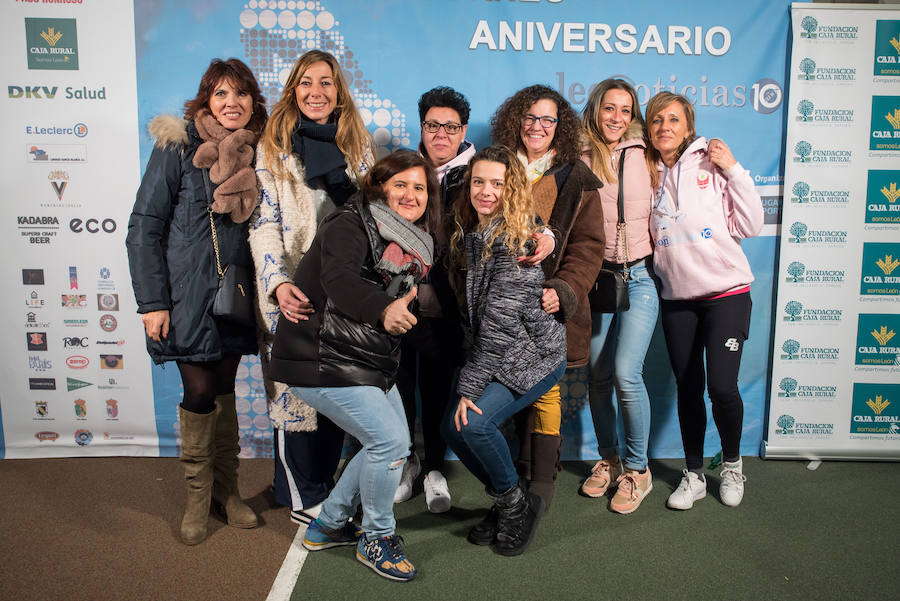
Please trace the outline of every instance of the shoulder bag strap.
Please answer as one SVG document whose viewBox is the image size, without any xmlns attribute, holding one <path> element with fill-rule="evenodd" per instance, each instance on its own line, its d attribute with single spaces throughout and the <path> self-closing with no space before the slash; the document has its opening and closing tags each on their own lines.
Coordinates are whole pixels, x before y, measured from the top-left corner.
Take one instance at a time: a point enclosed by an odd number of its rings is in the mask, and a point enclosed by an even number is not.
<svg viewBox="0 0 900 601">
<path fill-rule="evenodd" d="M 217 274 L 220 279 L 225 276 L 221 265 L 217 235 L 213 216 L 213 212 L 211 208 L 211 200 L 212 196 L 211 189 L 211 185 L 207 169 L 201 169 L 202 172 L 207 199 L 207 209 L 210 221 L 212 240 L 215 254 Z"/>
<path fill-rule="evenodd" d="M 618 209 L 617 238 L 621 233 L 624 258 L 623 276 L 627 281 L 629 276 L 628 269 L 628 258 L 626 228 L 624 205 L 624 169 L 626 148 L 620 151 L 618 170 L 618 196 L 617 201 Z"/>
</svg>

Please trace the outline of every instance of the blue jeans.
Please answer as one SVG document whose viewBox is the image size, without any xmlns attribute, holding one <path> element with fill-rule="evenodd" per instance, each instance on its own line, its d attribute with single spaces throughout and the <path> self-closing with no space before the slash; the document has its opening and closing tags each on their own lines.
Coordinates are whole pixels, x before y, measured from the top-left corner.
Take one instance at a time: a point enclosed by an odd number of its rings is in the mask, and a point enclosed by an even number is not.
<svg viewBox="0 0 900 601">
<path fill-rule="evenodd" d="M 364 446 L 346 466 L 338 482 L 323 504 L 319 517 L 320 523 L 329 528 L 340 530 L 355 513 L 361 502 L 363 510 L 362 528 L 369 539 L 394 534 L 393 498 L 399 483 L 410 445 L 408 429 L 401 399 L 395 385 L 386 393 L 378 388 L 369 386 L 314 388 L 292 387 L 291 392 L 357 439 Z"/>
<path fill-rule="evenodd" d="M 449 407 L 442 425 L 442 433 L 448 445 L 471 472 L 493 493 L 504 493 L 518 483 L 518 477 L 508 445 L 499 428 L 502 423 L 531 404 L 552 388 L 564 374 L 566 364 L 564 360 L 560 365 L 547 375 L 534 386 L 523 394 L 518 394 L 497 381 L 491 381 L 475 404 L 482 410 L 481 416 L 472 410 L 467 412 L 468 424 L 457 431 L 454 419 L 459 397 Z"/>
<path fill-rule="evenodd" d="M 600 455 L 605 458 L 618 455 L 617 424 L 617 411 L 612 395 L 614 385 L 623 420 L 625 438 L 624 467 L 640 471 L 647 467 L 647 454 L 650 424 L 650 401 L 643 378 L 644 360 L 656 325 L 659 303 L 656 287 L 644 264 L 640 263 L 629 270 L 629 311 L 617 313 L 592 313 L 592 325 L 589 401 Z"/>
</svg>

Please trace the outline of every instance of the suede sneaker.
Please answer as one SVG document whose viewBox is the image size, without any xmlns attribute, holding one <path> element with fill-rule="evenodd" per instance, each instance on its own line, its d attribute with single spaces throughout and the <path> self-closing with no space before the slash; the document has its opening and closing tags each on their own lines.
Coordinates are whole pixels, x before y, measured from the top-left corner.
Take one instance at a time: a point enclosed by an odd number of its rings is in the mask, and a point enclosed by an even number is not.
<svg viewBox="0 0 900 601">
<path fill-rule="evenodd" d="M 403 540 L 401 536 L 394 535 L 371 539 L 363 534 L 358 540 L 356 556 L 358 560 L 381 576 L 394 581 L 408 581 L 414 578 L 417 572 L 416 568 L 409 561 L 401 547 Z"/>
<path fill-rule="evenodd" d="M 644 473 L 628 470 L 618 478 L 618 488 L 610 503 L 610 509 L 615 512 L 623 514 L 629 514 L 637 510 L 639 506 L 648 493 L 653 490 L 652 477 L 650 470 L 646 469 Z"/>
<path fill-rule="evenodd" d="M 586 497 L 596 498 L 604 496 L 609 488 L 616 485 L 617 479 L 621 476 L 624 471 L 620 458 L 617 456 L 611 461 L 602 459 L 595 464 L 591 471 L 591 475 L 584 482 L 581 487 L 581 491 Z"/>
<path fill-rule="evenodd" d="M 669 496 L 667 502 L 667 507 L 679 510 L 687 510 L 692 508 L 694 502 L 703 498 L 706 496 L 706 481 L 704 476 L 699 476 L 695 473 L 685 469 L 683 472 L 683 477 L 678 487 Z"/>
<path fill-rule="evenodd" d="M 316 517 L 307 527 L 302 543 L 305 548 L 310 551 L 316 551 L 339 546 L 344 546 L 356 544 L 362 533 L 360 529 L 349 522 L 339 529 L 332 529 L 325 527 Z"/>
<path fill-rule="evenodd" d="M 742 473 L 742 459 L 735 462 L 723 462 L 722 466 L 721 477 L 721 481 L 719 491 L 721 502 L 727 506 L 736 507 L 741 503 L 744 492 L 744 483 L 748 479 Z"/>
</svg>

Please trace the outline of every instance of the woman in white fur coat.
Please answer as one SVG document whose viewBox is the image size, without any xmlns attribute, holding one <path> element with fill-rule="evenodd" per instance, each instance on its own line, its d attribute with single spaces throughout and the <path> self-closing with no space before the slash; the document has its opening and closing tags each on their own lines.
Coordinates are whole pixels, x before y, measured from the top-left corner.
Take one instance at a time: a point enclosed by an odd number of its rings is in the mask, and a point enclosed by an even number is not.
<svg viewBox="0 0 900 601">
<path fill-rule="evenodd" d="M 326 52 L 312 49 L 295 62 L 278 103 L 274 107 L 257 151 L 256 173 L 260 191 L 259 205 L 250 221 L 250 244 L 257 275 L 258 317 L 261 356 L 269 414 L 275 432 L 275 465 L 274 488 L 276 501 L 291 508 L 291 520 L 306 524 L 317 516 L 319 505 L 329 494 L 343 445 L 343 431 L 293 395 L 286 385 L 268 379 L 268 362 L 278 319 L 297 322 L 313 311 L 304 293 L 291 282 L 297 266 L 315 236 L 318 223 L 357 190 L 358 181 L 373 163 L 370 137 L 360 117 L 336 59 Z"/>
</svg>

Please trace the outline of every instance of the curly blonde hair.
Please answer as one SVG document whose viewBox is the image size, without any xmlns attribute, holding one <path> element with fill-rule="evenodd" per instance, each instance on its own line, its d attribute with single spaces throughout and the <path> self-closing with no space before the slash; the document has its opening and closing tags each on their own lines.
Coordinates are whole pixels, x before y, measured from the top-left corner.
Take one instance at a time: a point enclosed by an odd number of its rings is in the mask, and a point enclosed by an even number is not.
<svg viewBox="0 0 900 601">
<path fill-rule="evenodd" d="M 308 68 L 317 62 L 325 62 L 330 66 L 337 93 L 337 101 L 332 117 L 337 122 L 336 145 L 345 157 L 351 170 L 358 174 L 363 161 L 367 159 L 367 152 L 371 147 L 371 137 L 364 124 L 345 80 L 339 63 L 332 54 L 316 49 L 305 53 L 297 59 L 288 77 L 279 100 L 272 109 L 271 113 L 260 143 L 265 155 L 265 167 L 277 177 L 293 179 L 298 175 L 286 171 L 282 157 L 291 153 L 291 135 L 295 129 L 300 112 L 295 94 L 296 89 Z"/>
<path fill-rule="evenodd" d="M 450 237 L 451 265 L 465 267 L 465 251 L 464 238 L 466 234 L 480 229 L 478 216 L 471 204 L 471 183 L 473 168 L 479 161 L 488 161 L 502 164 L 505 168 L 505 181 L 498 208 L 490 225 L 486 228 L 488 236 L 485 240 L 482 261 L 487 261 L 491 255 L 491 247 L 497 238 L 503 236 L 505 245 L 510 255 L 515 257 L 526 253 L 526 245 L 538 230 L 531 187 L 524 167 L 514 153 L 505 146 L 493 145 L 478 151 L 472 158 L 466 171 L 462 193 L 458 195 L 452 207 L 453 223 L 453 231 Z"/>
</svg>

